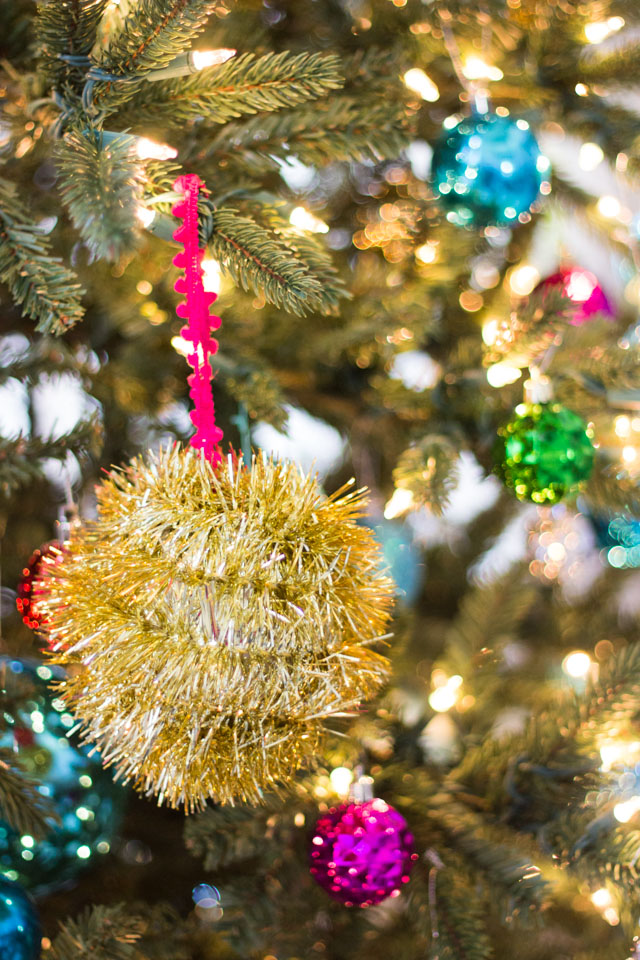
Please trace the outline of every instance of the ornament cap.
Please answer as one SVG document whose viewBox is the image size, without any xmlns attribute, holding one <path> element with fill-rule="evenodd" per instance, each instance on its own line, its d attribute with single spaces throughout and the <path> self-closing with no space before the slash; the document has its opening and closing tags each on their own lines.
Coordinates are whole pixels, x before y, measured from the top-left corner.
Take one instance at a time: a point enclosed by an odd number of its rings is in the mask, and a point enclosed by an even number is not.
<svg viewBox="0 0 640 960">
<path fill-rule="evenodd" d="M 553 399 L 553 386 L 551 380 L 536 367 L 530 367 L 531 377 L 525 381 L 524 388 L 524 399 L 526 403 L 533 404 L 550 403 Z"/>
<path fill-rule="evenodd" d="M 374 796 L 373 787 L 373 778 L 369 776 L 361 776 L 351 784 L 350 791 L 350 796 L 353 801 L 357 803 L 364 803 L 373 800 Z"/>
</svg>

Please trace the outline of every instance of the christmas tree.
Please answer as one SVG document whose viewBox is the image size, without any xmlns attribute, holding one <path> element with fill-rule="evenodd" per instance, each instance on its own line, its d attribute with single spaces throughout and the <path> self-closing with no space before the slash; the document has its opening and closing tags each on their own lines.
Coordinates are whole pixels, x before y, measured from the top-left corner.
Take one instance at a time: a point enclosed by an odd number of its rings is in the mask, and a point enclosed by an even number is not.
<svg viewBox="0 0 640 960">
<path fill-rule="evenodd" d="M 640 13 L 630 0 L 478 0 L 437 5 L 416 0 L 17 0 L 0 6 L 0 283 L 0 528 L 2 539 L 0 666 L 0 955 L 7 960 L 356 960 L 361 957 L 406 960 L 625 960 L 640 955 L 636 887 L 640 813 L 640 604 L 640 474 L 638 110 L 634 88 Z"/>
</svg>

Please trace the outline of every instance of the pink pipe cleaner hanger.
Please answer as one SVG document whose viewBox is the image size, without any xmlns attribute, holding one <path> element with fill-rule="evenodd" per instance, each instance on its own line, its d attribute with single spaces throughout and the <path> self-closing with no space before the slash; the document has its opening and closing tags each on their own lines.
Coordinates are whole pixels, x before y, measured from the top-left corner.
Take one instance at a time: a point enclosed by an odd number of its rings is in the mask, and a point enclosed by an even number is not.
<svg viewBox="0 0 640 960">
<path fill-rule="evenodd" d="M 177 279 L 174 289 L 186 297 L 176 308 L 177 315 L 188 321 L 181 330 L 181 336 L 193 346 L 187 357 L 187 361 L 194 371 L 187 379 L 194 404 L 190 417 L 196 429 L 189 442 L 192 447 L 202 450 L 205 457 L 216 467 L 223 456 L 219 445 L 224 433 L 215 423 L 215 411 L 211 385 L 212 375 L 210 357 L 218 350 L 218 342 L 211 335 L 211 331 L 220 328 L 221 318 L 208 313 L 210 306 L 217 298 L 217 294 L 204 291 L 202 263 L 205 250 L 199 247 L 197 206 L 199 190 L 205 185 L 196 174 L 178 176 L 173 186 L 176 192 L 184 194 L 184 199 L 179 200 L 172 208 L 172 213 L 184 222 L 173 232 L 173 238 L 185 247 L 173 259 L 173 265 L 185 270 L 185 276 Z"/>
</svg>

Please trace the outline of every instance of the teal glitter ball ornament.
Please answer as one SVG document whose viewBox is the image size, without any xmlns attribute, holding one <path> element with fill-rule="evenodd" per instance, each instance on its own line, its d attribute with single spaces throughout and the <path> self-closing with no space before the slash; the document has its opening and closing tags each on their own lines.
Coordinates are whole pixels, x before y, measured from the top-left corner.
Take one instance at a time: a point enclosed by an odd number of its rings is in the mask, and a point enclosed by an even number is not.
<svg viewBox="0 0 640 960">
<path fill-rule="evenodd" d="M 30 896 L 16 883 L 0 877 L 0 956 L 5 960 L 38 960 L 41 955 L 41 944 L 42 934 L 36 906 Z"/>
<path fill-rule="evenodd" d="M 25 773 L 39 782 L 38 790 L 51 804 L 60 821 L 41 839 L 17 833 L 7 823 L 0 821 L 0 878 L 16 881 L 36 895 L 42 895 L 72 884 L 86 867 L 108 851 L 122 816 L 126 790 L 119 784 L 114 784 L 110 775 L 102 766 L 97 753 L 89 756 L 89 748 L 81 747 L 68 735 L 75 722 L 62 701 L 49 689 L 48 683 L 64 676 L 61 670 L 36 662 L 0 657 L 0 696 L 3 706 L 5 728 L 0 735 L 0 747 L 13 752 Z"/>
<path fill-rule="evenodd" d="M 499 429 L 494 451 L 495 471 L 520 500 L 533 502 L 540 505 L 548 505 L 556 503 L 566 496 L 577 493 L 592 471 L 594 460 L 594 451 L 587 428 L 579 416 L 556 402 L 544 403 L 522 403 L 516 409 L 514 418 Z"/>
<path fill-rule="evenodd" d="M 432 161 L 432 185 L 450 222 L 465 227 L 507 226 L 529 219 L 529 210 L 542 191 L 548 192 L 550 187 L 546 177 L 549 173 L 550 163 L 540 150 L 527 121 L 489 113 L 473 115 L 444 130 L 435 146 Z"/>
</svg>

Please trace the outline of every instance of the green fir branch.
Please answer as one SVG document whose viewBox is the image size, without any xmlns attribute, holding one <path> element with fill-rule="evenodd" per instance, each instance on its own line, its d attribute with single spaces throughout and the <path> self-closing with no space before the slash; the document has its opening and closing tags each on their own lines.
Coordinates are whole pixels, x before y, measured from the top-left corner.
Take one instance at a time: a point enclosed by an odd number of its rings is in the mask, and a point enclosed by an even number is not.
<svg viewBox="0 0 640 960">
<path fill-rule="evenodd" d="M 494 956 L 486 926 L 487 910 L 486 901 L 465 877 L 465 867 L 451 851 L 443 851 L 448 860 L 437 871 L 425 856 L 427 870 L 434 870 L 435 896 L 432 905 L 427 885 L 416 870 L 412 876 L 410 893 L 409 914 L 417 930 L 431 947 L 431 951 L 425 954 L 428 960 L 491 960 Z"/>
<path fill-rule="evenodd" d="M 0 497 L 8 498 L 22 487 L 41 479 L 44 475 L 42 460 L 54 458 L 64 462 L 70 452 L 80 459 L 96 454 L 100 447 L 102 433 L 101 426 L 97 416 L 79 422 L 69 433 L 57 438 L 19 437 L 14 439 L 0 438 Z"/>
<path fill-rule="evenodd" d="M 602 455 L 597 455 L 594 469 L 584 491 L 585 498 L 596 513 L 626 512 L 635 517 L 640 517 L 640 491 L 638 487 L 637 479 L 630 475 L 618 464 L 611 463 Z"/>
<path fill-rule="evenodd" d="M 203 866 L 208 871 L 215 871 L 225 866 L 251 859 L 258 855 L 268 860 L 270 848 L 275 857 L 278 849 L 277 842 L 267 838 L 267 821 L 277 808 L 274 803 L 261 808 L 233 807 L 208 808 L 203 812 L 186 819 L 184 831 L 185 845 L 191 854 L 203 860 Z"/>
<path fill-rule="evenodd" d="M 205 226 L 208 246 L 212 255 L 232 278 L 246 290 L 252 289 L 273 304 L 297 315 L 303 315 L 316 311 L 326 313 L 334 306 L 339 288 L 336 284 L 332 287 L 323 282 L 323 278 L 315 274 L 311 265 L 295 255 L 296 245 L 300 249 L 299 241 L 289 243 L 285 237 L 269 231 L 251 219 L 229 207 L 210 211 Z"/>
<path fill-rule="evenodd" d="M 49 960 L 130 960 L 137 955 L 135 948 L 144 931 L 144 923 L 140 917 L 131 915 L 127 907 L 121 904 L 106 906 L 100 905 L 86 908 L 76 920 L 67 920 L 62 923 L 60 931 L 53 941 L 47 955 Z"/>
<path fill-rule="evenodd" d="M 450 496 L 458 481 L 458 470 L 459 452 L 449 438 L 432 434 L 425 437 L 402 453 L 392 475 L 397 488 L 410 490 L 413 495 L 415 507 L 427 506 L 436 516 L 440 516 L 448 504 Z"/>
<path fill-rule="evenodd" d="M 140 163 L 132 154 L 130 137 L 122 135 L 106 144 L 98 131 L 91 129 L 68 133 L 55 152 L 59 170 L 59 188 L 74 225 L 94 259 L 117 260 L 121 255 L 132 250 L 136 242 L 136 204 L 143 194 L 140 179 Z"/>
<path fill-rule="evenodd" d="M 14 185 L 0 178 L 0 280 L 6 283 L 16 304 L 22 306 L 23 314 L 37 321 L 37 330 L 57 334 L 63 333 L 84 317 L 81 299 L 84 292 L 75 274 L 51 253 L 50 242 L 30 215 L 26 206 L 18 197 Z"/>
<path fill-rule="evenodd" d="M 118 118 L 120 124 L 141 120 L 162 121 L 168 125 L 181 127 L 188 120 L 201 118 L 209 123 L 223 123 L 246 114 L 280 110 L 319 98 L 342 85 L 339 59 L 335 56 L 305 53 L 297 54 L 283 52 L 267 54 L 259 58 L 249 52 L 220 66 L 200 71 L 192 76 L 145 84 L 131 100 L 125 113 Z"/>
<path fill-rule="evenodd" d="M 22 769 L 16 763 L 15 756 L 9 749 L 3 748 L 0 751 L 0 819 L 21 835 L 29 835 L 37 839 L 42 839 L 50 832 L 53 824 L 60 821 L 50 801 L 39 792 L 38 784 L 26 776 Z"/>
<path fill-rule="evenodd" d="M 98 81 L 91 92 L 90 111 L 107 116 L 133 97 L 144 83 L 146 77 L 150 72 L 164 68 L 187 49 L 193 40 L 202 30 L 216 5 L 215 0 L 139 0 L 130 11 L 119 32 L 112 38 L 107 50 L 101 56 L 98 66 L 101 71 L 122 79 Z"/>
<path fill-rule="evenodd" d="M 233 122 L 207 141 L 205 155 L 215 161 L 239 168 L 255 175 L 277 168 L 293 156 L 305 164 L 323 166 L 333 162 L 377 162 L 397 155 L 408 143 L 405 114 L 400 103 L 391 104 L 346 97 L 333 97 L 308 108 L 293 109 L 285 113 L 253 118 L 243 123 Z"/>
<path fill-rule="evenodd" d="M 65 58 L 87 58 L 95 42 L 98 26 L 110 0 L 39 0 L 35 25 L 41 59 L 40 68 L 46 82 L 56 88 L 63 88 L 66 83 L 78 83 L 86 74 L 87 65 L 71 61 Z"/>
</svg>

